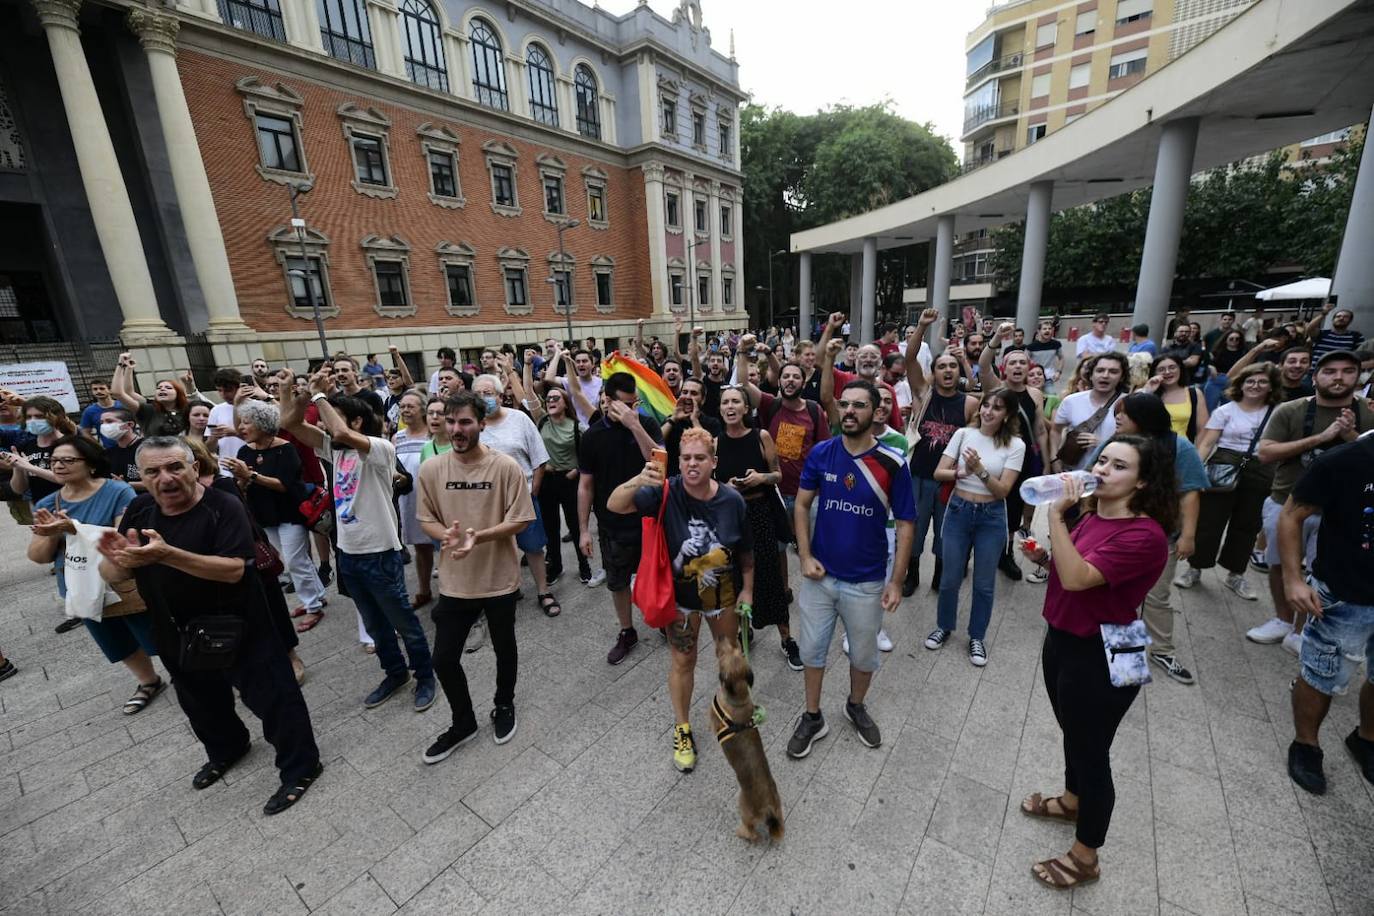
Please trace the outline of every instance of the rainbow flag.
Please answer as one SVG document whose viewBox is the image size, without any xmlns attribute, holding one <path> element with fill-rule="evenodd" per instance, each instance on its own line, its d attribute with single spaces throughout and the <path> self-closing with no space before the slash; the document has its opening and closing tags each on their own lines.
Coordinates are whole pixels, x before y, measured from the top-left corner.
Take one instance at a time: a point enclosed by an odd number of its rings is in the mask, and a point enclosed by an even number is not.
<svg viewBox="0 0 1374 916">
<path fill-rule="evenodd" d="M 601 375 L 604 380 L 615 372 L 627 372 L 635 378 L 641 413 L 662 425 L 672 414 L 677 401 L 667 383 L 658 374 L 646 365 L 616 350 L 603 358 L 601 364 Z"/>
</svg>

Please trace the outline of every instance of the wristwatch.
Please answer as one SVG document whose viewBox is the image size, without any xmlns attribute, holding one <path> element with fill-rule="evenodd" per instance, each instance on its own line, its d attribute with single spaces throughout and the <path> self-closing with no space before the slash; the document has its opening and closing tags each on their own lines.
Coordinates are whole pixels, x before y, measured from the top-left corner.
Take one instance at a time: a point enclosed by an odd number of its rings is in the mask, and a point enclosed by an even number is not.
<svg viewBox="0 0 1374 916">
<path fill-rule="evenodd" d="M 990 478 L 990 473 L 985 469 L 981 469 L 976 475 L 979 480 L 986 482 Z"/>
<path fill-rule="evenodd" d="M 260 474 L 256 471 L 251 471 L 250 474 L 249 481 L 255 483 L 258 479 Z"/>
</svg>

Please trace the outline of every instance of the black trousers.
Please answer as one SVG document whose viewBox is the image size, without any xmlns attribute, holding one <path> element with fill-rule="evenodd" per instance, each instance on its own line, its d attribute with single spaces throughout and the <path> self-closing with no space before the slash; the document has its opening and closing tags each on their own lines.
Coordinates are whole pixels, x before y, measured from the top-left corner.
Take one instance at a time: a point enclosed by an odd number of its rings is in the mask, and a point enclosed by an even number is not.
<svg viewBox="0 0 1374 916">
<path fill-rule="evenodd" d="M 538 497 L 539 505 L 548 544 L 546 548 L 546 568 L 550 579 L 563 570 L 561 532 L 559 512 L 562 512 L 572 537 L 572 548 L 577 558 L 579 571 L 584 576 L 590 576 L 589 561 L 578 548 L 579 530 L 577 506 L 578 480 L 566 478 L 566 471 L 547 471 L 542 479 Z"/>
<path fill-rule="evenodd" d="M 470 630 L 485 612 L 492 646 L 496 657 L 496 678 L 495 705 L 513 705 L 518 665 L 518 656 L 515 633 L 516 593 L 495 597 L 470 599 L 441 596 L 432 612 L 435 629 L 433 649 L 433 663 L 436 675 L 452 710 L 453 726 L 461 731 L 477 727 L 467 680 L 461 664 L 464 646 Z"/>
<path fill-rule="evenodd" d="M 1079 797 L 1076 838 L 1086 846 L 1095 850 L 1104 844 L 1115 801 L 1115 794 L 1110 765 L 1110 748 L 1118 727 L 1139 692 L 1139 687 L 1114 687 L 1110 683 L 1103 644 L 1100 637 L 1083 638 L 1049 626 L 1042 650 L 1043 676 L 1051 704 L 1063 734 L 1066 789 Z"/>
<path fill-rule="evenodd" d="M 159 655 L 171 675 L 176 695 L 193 731 L 206 750 L 208 761 L 217 762 L 237 758 L 251 743 L 250 734 L 236 712 L 234 693 L 236 688 L 245 706 L 262 721 L 265 739 L 276 749 L 276 763 L 283 785 L 291 785 L 313 772 L 320 758 L 308 709 L 273 621 L 261 610 L 254 610 L 247 619 L 240 649 L 234 665 L 226 670 L 210 672 L 187 672 L 179 669 L 179 646 L 172 629 L 156 627 Z"/>
</svg>

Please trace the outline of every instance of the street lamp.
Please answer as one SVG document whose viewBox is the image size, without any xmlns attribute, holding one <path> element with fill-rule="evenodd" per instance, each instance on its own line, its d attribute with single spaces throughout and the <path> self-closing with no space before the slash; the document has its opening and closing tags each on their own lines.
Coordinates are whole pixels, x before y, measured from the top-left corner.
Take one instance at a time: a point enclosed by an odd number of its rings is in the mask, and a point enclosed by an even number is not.
<svg viewBox="0 0 1374 916">
<path fill-rule="evenodd" d="M 687 287 L 689 311 L 689 331 L 695 328 L 694 305 L 695 281 L 695 265 L 693 257 L 693 249 L 696 244 L 694 238 L 688 238 L 685 242 L 688 262 Z M 691 335 L 689 332 L 689 340 Z"/>
<path fill-rule="evenodd" d="M 573 303 L 573 290 L 572 273 L 567 268 L 567 258 L 564 247 L 563 234 L 565 229 L 575 228 L 580 225 L 580 221 L 576 219 L 569 219 L 556 224 L 560 262 L 558 267 L 566 273 L 568 280 L 566 290 L 566 300 L 564 304 L 565 320 L 569 346 L 575 348 L 572 329 L 571 314 Z M 558 296 L 557 283 L 557 270 L 546 281 L 554 285 L 555 300 Z"/>
<path fill-rule="evenodd" d="M 785 256 L 789 253 L 785 250 L 777 250 L 779 251 L 769 253 L 768 260 L 769 269 L 768 273 L 769 277 L 768 290 L 768 321 L 765 326 L 765 330 L 772 326 L 773 308 L 773 262 L 775 257 L 780 256 Z"/>
<path fill-rule="evenodd" d="M 299 194 L 307 193 L 314 188 L 311 183 L 289 183 L 288 188 L 292 213 L 291 226 L 295 230 L 300 247 L 302 270 L 288 270 L 288 276 L 300 276 L 309 301 L 321 346 L 322 357 L 327 362 L 330 357 L 323 322 L 310 271 L 309 257 L 306 245 L 305 220 L 301 218 L 297 200 Z"/>
</svg>

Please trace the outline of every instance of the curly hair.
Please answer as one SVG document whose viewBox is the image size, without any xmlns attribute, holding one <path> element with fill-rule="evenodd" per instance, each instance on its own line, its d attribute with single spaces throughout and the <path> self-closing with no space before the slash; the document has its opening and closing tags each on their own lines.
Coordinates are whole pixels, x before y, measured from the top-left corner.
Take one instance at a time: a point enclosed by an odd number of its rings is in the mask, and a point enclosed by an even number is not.
<svg viewBox="0 0 1374 916">
<path fill-rule="evenodd" d="M 1137 479 L 1145 484 L 1133 493 L 1128 504 L 1130 511 L 1155 519 L 1167 534 L 1178 530 L 1179 516 L 1179 496 L 1175 480 L 1174 456 L 1159 438 L 1117 434 L 1106 444 L 1120 443 L 1130 446 L 1138 456 Z M 1086 499 L 1086 510 L 1095 512 L 1098 503 L 1094 495 Z"/>
<path fill-rule="evenodd" d="M 249 399 L 239 404 L 235 410 L 236 419 L 247 422 L 263 433 L 275 436 L 279 430 L 280 424 L 280 412 L 278 407 L 271 403 Z"/>
<path fill-rule="evenodd" d="M 1272 406 L 1280 404 L 1283 396 L 1279 369 L 1276 364 L 1267 362 L 1249 364 L 1238 372 L 1228 376 L 1228 386 L 1225 393 L 1229 401 L 1239 403 L 1243 398 L 1245 381 L 1254 375 L 1262 375 L 1269 381 L 1270 387 L 1265 401 L 1266 405 Z"/>
<path fill-rule="evenodd" d="M 706 448 L 708 454 L 714 456 L 716 452 L 715 440 L 709 431 L 699 427 L 691 427 L 682 432 L 679 444 L 679 453 L 689 442 L 698 442 Z"/>
</svg>

